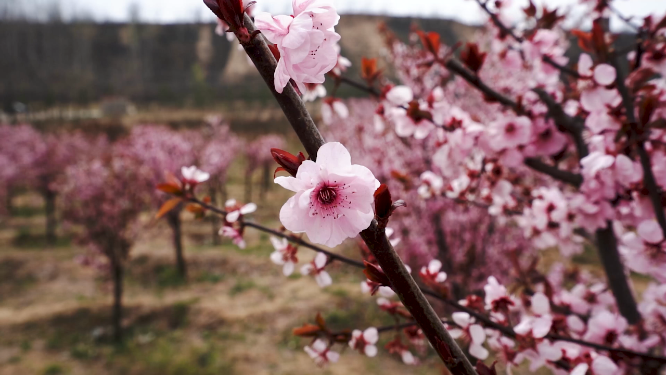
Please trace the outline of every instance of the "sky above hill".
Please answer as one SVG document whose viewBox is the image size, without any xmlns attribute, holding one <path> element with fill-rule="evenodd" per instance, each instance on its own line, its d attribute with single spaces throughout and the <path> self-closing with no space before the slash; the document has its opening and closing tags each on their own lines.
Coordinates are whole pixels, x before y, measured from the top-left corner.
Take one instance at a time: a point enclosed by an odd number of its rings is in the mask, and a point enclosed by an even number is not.
<svg viewBox="0 0 666 375">
<path fill-rule="evenodd" d="M 133 14 L 143 21 L 167 23 L 212 20 L 213 16 L 208 11 L 201 0 L 0 0 L 0 10 L 4 4 L 15 5 L 22 2 L 24 8 L 32 8 L 31 4 L 58 4 L 64 19 L 74 17 L 91 19 L 98 21 L 127 21 Z M 486 18 L 474 0 L 336 0 L 340 13 L 354 13 L 411 16 L 448 18 L 471 24 L 485 23 Z M 654 12 L 660 16 L 666 13 L 666 0 L 615 0 L 614 5 L 622 14 L 639 18 Z M 290 14 L 291 0 L 258 0 L 257 10 L 265 10 L 273 13 Z M 581 8 L 576 0 L 547 0 L 548 7 L 558 6 L 572 16 L 572 23 L 575 23 L 576 15 L 580 14 Z M 519 20 L 522 15 L 520 8 L 526 5 L 528 0 L 512 0 L 511 7 L 514 20 Z M 619 27 L 621 22 L 616 18 L 612 23 Z M 544 3 L 544 0 L 535 0 L 537 4 Z"/>
</svg>

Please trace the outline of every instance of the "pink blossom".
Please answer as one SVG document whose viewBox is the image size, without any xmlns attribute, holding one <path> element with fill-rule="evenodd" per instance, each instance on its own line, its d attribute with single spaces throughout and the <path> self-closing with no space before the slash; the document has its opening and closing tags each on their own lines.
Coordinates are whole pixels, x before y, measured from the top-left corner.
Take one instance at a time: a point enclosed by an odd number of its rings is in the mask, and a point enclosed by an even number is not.
<svg viewBox="0 0 666 375">
<path fill-rule="evenodd" d="M 581 94 L 580 100 L 582 108 L 589 112 L 600 112 L 607 111 L 609 106 L 617 106 L 622 99 L 616 89 L 607 89 L 603 87 L 597 87 L 589 90 L 584 90 Z"/>
<path fill-rule="evenodd" d="M 445 272 L 441 272 L 442 264 L 440 260 L 434 259 L 429 262 L 427 268 L 426 266 L 422 267 L 419 274 L 424 281 L 433 283 L 438 284 L 444 283 L 447 279 L 447 275 Z"/>
<path fill-rule="evenodd" d="M 311 241 L 331 247 L 339 245 L 344 239 L 353 237 L 369 226 L 374 216 L 373 207 L 374 199 L 373 195 L 379 183 L 370 170 L 360 165 L 352 165 L 350 154 L 342 144 L 334 142 L 323 145 L 318 151 L 316 163 L 309 160 L 304 161 L 299 168 L 296 177 L 277 177 L 274 181 L 287 189 L 296 192 L 283 206 L 280 212 L 280 220 L 287 229 L 296 233 L 306 232 Z"/>
<path fill-rule="evenodd" d="M 379 338 L 377 328 L 371 327 L 364 331 L 356 330 L 352 331 L 352 337 L 349 343 L 350 348 L 357 350 L 369 357 L 373 357 L 377 355 L 377 349 L 376 344 Z"/>
<path fill-rule="evenodd" d="M 606 64 L 599 64 L 594 68 L 593 77 L 596 82 L 600 85 L 605 86 L 612 84 L 615 80 L 616 76 L 615 68 L 610 65 Z"/>
<path fill-rule="evenodd" d="M 192 186 L 196 186 L 199 183 L 204 182 L 208 180 L 210 176 L 210 174 L 198 169 L 196 166 L 192 166 L 188 167 L 181 167 L 181 173 L 183 177 L 183 182 Z"/>
<path fill-rule="evenodd" d="M 452 338 L 457 338 L 466 337 L 470 342 L 469 351 L 470 355 L 482 360 L 486 359 L 489 354 L 488 350 L 483 347 L 483 345 L 486 339 L 486 333 L 482 326 L 478 324 L 474 324 L 475 320 L 468 313 L 462 312 L 456 312 L 452 314 L 453 321 L 461 328 L 449 328 L 448 330 Z"/>
<path fill-rule="evenodd" d="M 233 243 L 241 249 L 246 249 L 246 243 L 241 232 L 237 229 L 236 229 L 231 226 L 226 225 L 221 227 L 219 231 L 219 235 L 226 237 L 231 239 Z"/>
<path fill-rule="evenodd" d="M 329 363 L 334 363 L 338 361 L 340 356 L 339 353 L 330 350 L 330 349 L 324 340 L 320 339 L 316 339 L 310 346 L 305 346 L 304 349 L 307 354 L 314 360 L 317 365 L 321 367 Z"/>
<path fill-rule="evenodd" d="M 239 205 L 235 199 L 230 199 L 225 202 L 225 206 L 227 213 L 225 218 L 228 223 L 233 223 L 237 221 L 241 217 L 248 214 L 256 211 L 257 207 L 256 203 L 248 203 L 242 206 Z"/>
<path fill-rule="evenodd" d="M 418 189 L 418 193 L 422 198 L 427 199 L 433 196 L 436 196 L 441 194 L 444 184 L 443 179 L 434 173 L 430 171 L 424 171 L 420 176 L 422 184 Z"/>
<path fill-rule="evenodd" d="M 514 118 L 500 119 L 490 124 L 488 132 L 490 146 L 493 150 L 498 151 L 515 148 L 519 146 L 527 144 L 530 141 L 532 124 L 528 117 L 523 116 Z"/>
<path fill-rule="evenodd" d="M 318 252 L 314 259 L 311 263 L 304 265 L 301 269 L 301 275 L 314 275 L 315 280 L 320 287 L 323 288 L 327 286 L 332 284 L 332 279 L 330 275 L 325 271 L 325 267 L 327 264 L 328 258 L 325 253 Z"/>
<path fill-rule="evenodd" d="M 278 239 L 278 238 L 271 236 L 270 239 L 273 246 L 275 250 L 270 256 L 271 261 L 275 264 L 283 266 L 283 273 L 286 277 L 290 275 L 294 272 L 295 265 L 298 261 L 296 255 L 297 249 L 289 243 L 287 239 L 285 238 Z"/>
<path fill-rule="evenodd" d="M 547 297 L 543 293 L 539 292 L 533 295 L 531 299 L 531 309 L 534 316 L 524 316 L 520 323 L 513 330 L 522 335 L 530 333 L 536 338 L 543 338 L 548 334 L 552 326 L 553 318 L 550 312 L 550 303 Z"/>
<path fill-rule="evenodd" d="M 590 318 L 588 322 L 588 329 L 583 338 L 584 340 L 601 344 L 610 345 L 614 344 L 617 339 L 628 326 L 627 322 L 625 318 L 616 314 L 611 313 L 607 311 L 601 311 Z"/>
<path fill-rule="evenodd" d="M 322 98 L 326 96 L 327 92 L 323 84 L 316 84 L 306 83 L 305 86 L 305 90 L 302 98 L 304 102 L 314 101 L 318 98 Z"/>
<path fill-rule="evenodd" d="M 339 99 L 333 98 L 323 100 L 321 109 L 322 119 L 325 124 L 329 125 L 333 123 L 334 116 L 337 116 L 341 119 L 345 119 L 349 117 L 349 112 L 347 106 Z"/>
<path fill-rule="evenodd" d="M 292 4 L 293 8 L 293 16 L 272 16 L 268 13 L 262 12 L 255 15 L 255 22 L 257 27 L 269 41 L 277 45 L 280 53 L 280 57 L 275 73 L 275 90 L 280 93 L 292 78 L 301 92 L 305 92 L 304 83 L 323 83 L 325 79 L 324 75 L 335 67 L 338 62 L 338 53 L 335 47 L 341 36 L 334 31 L 334 26 L 338 23 L 339 17 L 332 3 L 326 0 L 294 0 Z"/>
</svg>

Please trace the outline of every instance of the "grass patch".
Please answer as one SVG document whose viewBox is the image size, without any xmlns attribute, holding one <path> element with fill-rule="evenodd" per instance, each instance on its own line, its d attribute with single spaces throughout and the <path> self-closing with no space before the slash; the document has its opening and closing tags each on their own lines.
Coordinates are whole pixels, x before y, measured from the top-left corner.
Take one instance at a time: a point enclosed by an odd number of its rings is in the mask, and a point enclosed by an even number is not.
<svg viewBox="0 0 666 375">
<path fill-rule="evenodd" d="M 65 369 L 65 368 L 58 364 L 51 364 L 47 366 L 46 366 L 42 372 L 43 375 L 62 375 L 67 373 Z"/>
<path fill-rule="evenodd" d="M 231 296 L 235 296 L 256 287 L 256 285 L 253 280 L 243 279 L 239 279 L 231 288 L 229 292 L 230 297 Z"/>
<path fill-rule="evenodd" d="M 47 242 L 46 234 L 40 233 L 32 233 L 29 227 L 23 226 L 18 229 L 17 233 L 12 240 L 12 246 L 22 249 L 42 249 L 46 247 L 52 247 Z M 71 238 L 64 236 L 57 236 L 55 244 L 52 246 L 58 247 L 69 247 L 71 244 Z"/>
</svg>

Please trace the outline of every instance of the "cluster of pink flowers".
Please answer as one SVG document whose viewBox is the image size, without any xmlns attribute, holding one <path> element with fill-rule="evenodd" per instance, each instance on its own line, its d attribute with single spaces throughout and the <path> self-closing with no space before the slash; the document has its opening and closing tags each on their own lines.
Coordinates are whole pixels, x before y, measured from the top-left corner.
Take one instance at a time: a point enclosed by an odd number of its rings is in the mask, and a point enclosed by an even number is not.
<svg viewBox="0 0 666 375">
<path fill-rule="evenodd" d="M 254 16 L 257 27 L 269 41 L 275 44 L 279 53 L 279 59 L 274 79 L 275 90 L 281 93 L 290 80 L 294 81 L 301 92 L 306 93 L 305 83 L 322 84 L 325 79 L 324 75 L 333 69 L 338 63 L 338 56 L 337 43 L 341 36 L 333 30 L 340 18 L 335 9 L 331 0 L 293 0 L 293 15 L 272 16 L 267 13 L 259 13 Z"/>
</svg>

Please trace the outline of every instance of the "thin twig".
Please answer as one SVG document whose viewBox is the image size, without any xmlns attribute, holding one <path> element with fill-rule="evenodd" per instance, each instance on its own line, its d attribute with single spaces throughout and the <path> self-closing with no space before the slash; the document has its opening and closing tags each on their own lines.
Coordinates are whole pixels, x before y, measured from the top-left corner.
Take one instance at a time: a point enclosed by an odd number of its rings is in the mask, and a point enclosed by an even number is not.
<svg viewBox="0 0 666 375">
<path fill-rule="evenodd" d="M 582 184 L 583 180 L 582 175 L 559 169 L 555 166 L 551 165 L 545 163 L 539 159 L 535 158 L 525 158 L 524 163 L 529 167 L 536 171 L 543 173 L 552 177 L 557 180 L 571 185 L 578 188 Z"/>
<path fill-rule="evenodd" d="M 499 324 L 483 314 L 479 312 L 461 304 L 455 300 L 443 297 L 440 293 L 429 289 L 419 288 L 424 294 L 443 302 L 456 309 L 467 313 L 482 323 L 488 328 L 494 329 L 511 338 L 515 338 L 517 334 L 511 327 Z M 297 237 L 273 230 L 269 228 L 250 222 L 244 222 L 243 225 L 252 227 L 261 231 L 285 238 L 289 241 L 317 252 L 321 252 L 326 254 L 330 257 L 360 269 L 366 268 L 361 262 L 328 251 L 320 247 L 308 243 Z M 620 353 L 630 356 L 643 358 L 666 364 L 666 357 L 657 356 L 646 353 L 642 353 L 626 349 L 619 348 L 615 348 L 578 339 L 564 336 L 550 334 L 545 337 L 553 340 L 566 341 L 605 351 Z M 216 213 L 225 216 L 227 212 L 197 199 L 193 197 L 188 200 Z M 418 323 L 412 322 L 404 325 L 405 327 Z M 443 320 L 442 321 L 448 324 L 455 324 Z"/>
</svg>

